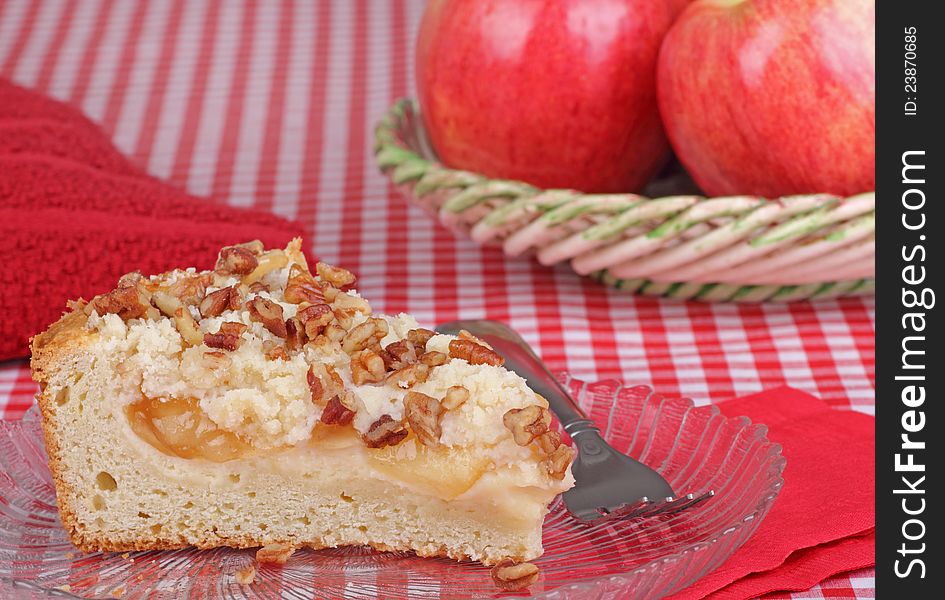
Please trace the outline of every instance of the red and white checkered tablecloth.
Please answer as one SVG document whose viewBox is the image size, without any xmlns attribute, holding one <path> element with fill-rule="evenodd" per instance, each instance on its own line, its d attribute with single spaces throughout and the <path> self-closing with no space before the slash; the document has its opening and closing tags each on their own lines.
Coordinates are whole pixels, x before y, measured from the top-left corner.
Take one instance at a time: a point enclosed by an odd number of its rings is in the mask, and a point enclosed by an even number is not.
<svg viewBox="0 0 945 600">
<path fill-rule="evenodd" d="M 397 196 L 372 163 L 372 125 L 396 98 L 412 94 L 412 43 L 424 0 L 361 0 L 264 2 L 259 0 L 0 0 L 0 75 L 73 103 L 105 128 L 120 148 L 152 172 L 197 194 L 219 196 L 234 205 L 262 207 L 303 222 L 314 254 L 358 272 L 360 290 L 383 312 L 410 311 L 428 325 L 460 317 L 505 319 L 535 345 L 553 369 L 566 370 L 583 379 L 619 378 L 632 383 L 649 383 L 664 393 L 690 396 L 698 403 L 714 402 L 786 383 L 822 397 L 837 408 L 873 412 L 875 399 L 874 302 L 868 299 L 757 306 L 687 304 L 627 296 L 571 274 L 566 268 L 549 269 L 455 237 Z M 0 363 L 0 417 L 16 418 L 30 406 L 35 389 L 24 362 Z M 874 598 L 872 569 L 834 577 L 792 598 Z"/>
</svg>

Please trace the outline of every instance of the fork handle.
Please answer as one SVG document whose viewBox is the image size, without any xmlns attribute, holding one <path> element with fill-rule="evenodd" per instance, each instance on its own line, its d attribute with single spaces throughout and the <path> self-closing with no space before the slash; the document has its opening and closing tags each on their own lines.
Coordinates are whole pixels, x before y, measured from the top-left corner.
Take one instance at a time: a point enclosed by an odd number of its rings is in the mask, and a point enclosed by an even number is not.
<svg viewBox="0 0 945 600">
<path fill-rule="evenodd" d="M 455 332 L 464 327 L 494 347 L 505 359 L 505 367 L 526 379 L 532 390 L 544 397 L 564 428 L 572 438 L 587 432 L 601 433 L 597 427 L 585 414 L 571 395 L 549 371 L 527 343 L 512 329 L 500 323 L 492 321 L 462 321 L 441 326 L 437 329 L 446 332 Z"/>
</svg>

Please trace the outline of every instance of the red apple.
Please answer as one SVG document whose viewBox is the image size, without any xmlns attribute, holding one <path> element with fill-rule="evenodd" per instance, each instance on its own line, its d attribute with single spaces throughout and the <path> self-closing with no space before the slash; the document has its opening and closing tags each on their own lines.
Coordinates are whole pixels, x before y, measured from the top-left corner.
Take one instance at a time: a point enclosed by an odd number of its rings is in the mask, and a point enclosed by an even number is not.
<svg viewBox="0 0 945 600">
<path fill-rule="evenodd" d="M 428 4 L 419 29 L 416 57 L 416 80 L 424 122 L 431 141 L 441 161 L 448 166 L 478 172 L 491 177 L 521 180 L 546 188 L 573 188 L 589 192 L 631 191 L 640 188 L 664 162 L 669 148 L 659 118 L 654 87 L 659 46 L 675 15 L 688 0 L 433 0 Z"/>
<path fill-rule="evenodd" d="M 683 12 L 664 41 L 659 61 L 658 82 L 659 106 L 670 141 L 678 157 L 702 189 L 710 195 L 753 194 L 771 197 L 788 194 L 822 192 L 849 194 L 868 191 L 875 188 L 875 104 L 875 9 L 874 0 L 697 0 Z"/>
</svg>

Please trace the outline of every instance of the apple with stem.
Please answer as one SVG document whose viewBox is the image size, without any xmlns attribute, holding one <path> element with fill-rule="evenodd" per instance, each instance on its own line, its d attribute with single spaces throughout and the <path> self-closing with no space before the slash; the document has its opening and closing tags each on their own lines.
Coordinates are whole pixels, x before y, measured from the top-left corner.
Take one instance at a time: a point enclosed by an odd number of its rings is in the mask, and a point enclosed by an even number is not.
<svg viewBox="0 0 945 600">
<path fill-rule="evenodd" d="M 662 39 L 687 0 L 433 0 L 427 5 L 419 30 L 416 52 L 416 81 L 424 124 L 440 160 L 447 166 L 478 172 L 489 177 L 522 180 L 543 188 L 571 188 L 589 192 L 625 192 L 640 189 L 665 161 L 669 148 L 659 117 L 655 87 L 657 58 Z"/>
<path fill-rule="evenodd" d="M 848 195 L 875 189 L 875 6 L 873 0 L 696 0 L 682 13 L 664 40 L 659 59 L 658 78 L 659 108 L 674 151 L 699 186 L 710 195 L 750 194 L 771 197 L 791 194 L 823 192 Z"/>
</svg>

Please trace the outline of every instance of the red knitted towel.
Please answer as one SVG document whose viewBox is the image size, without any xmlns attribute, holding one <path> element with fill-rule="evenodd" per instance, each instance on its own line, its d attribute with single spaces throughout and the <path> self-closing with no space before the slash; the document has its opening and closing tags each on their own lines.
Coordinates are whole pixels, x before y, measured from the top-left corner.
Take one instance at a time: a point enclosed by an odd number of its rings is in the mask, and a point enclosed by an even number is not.
<svg viewBox="0 0 945 600">
<path fill-rule="evenodd" d="M 302 226 L 270 214 L 231 208 L 193 197 L 144 173 L 119 153 L 97 126 L 69 106 L 0 80 L 0 256 L 6 257 L 0 273 L 0 360 L 28 355 L 28 337 L 41 331 L 60 316 L 68 299 L 93 296 L 113 288 L 119 276 L 135 269 L 149 275 L 182 266 L 211 267 L 221 246 L 260 238 L 267 246 L 283 246 L 293 237 L 302 235 Z"/>
</svg>

